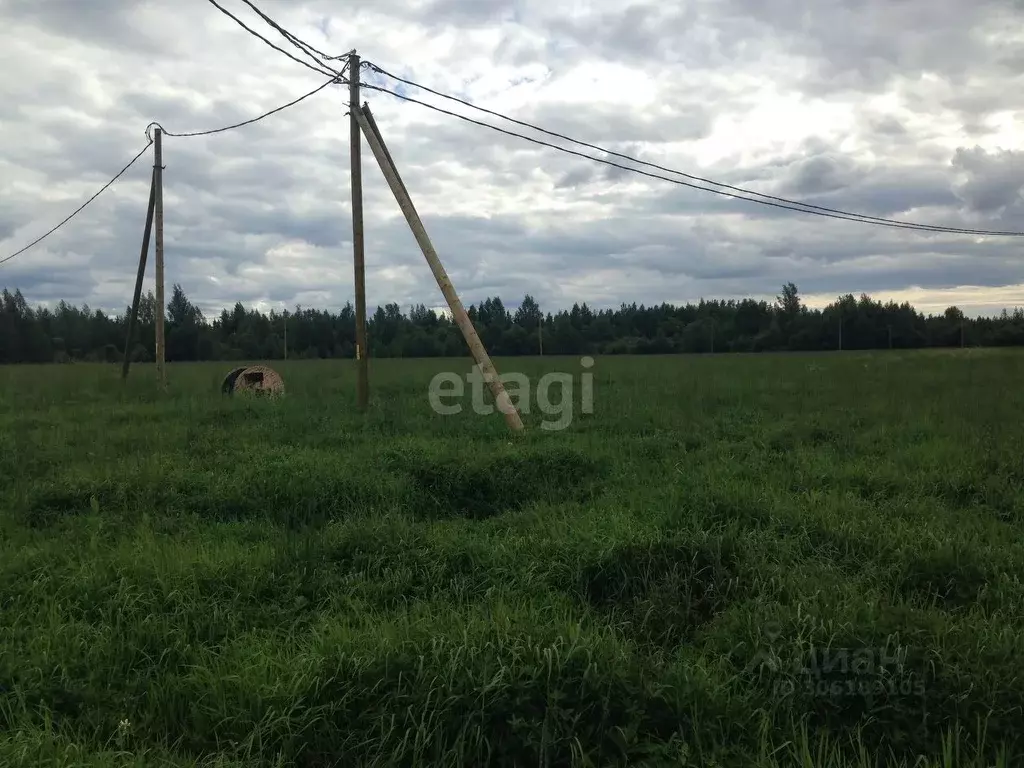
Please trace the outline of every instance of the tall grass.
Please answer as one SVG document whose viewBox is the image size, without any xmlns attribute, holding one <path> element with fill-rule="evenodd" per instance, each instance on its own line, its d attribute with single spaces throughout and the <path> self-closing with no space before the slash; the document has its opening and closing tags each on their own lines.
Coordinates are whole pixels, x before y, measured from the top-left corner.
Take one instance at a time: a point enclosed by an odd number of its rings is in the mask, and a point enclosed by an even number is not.
<svg viewBox="0 0 1024 768">
<path fill-rule="evenodd" d="M 350 361 L 280 363 L 288 394 L 278 401 L 222 397 L 218 384 L 231 365 L 170 365 L 167 393 L 156 388 L 152 367 L 136 366 L 123 386 L 116 366 L 12 367 L 0 372 L 0 765 L 124 766 L 527 765 L 916 766 L 1011 766 L 1024 760 L 1024 515 L 1019 352 L 957 352 L 599 359 L 594 367 L 594 414 L 576 412 L 567 430 L 543 431 L 535 400 L 523 436 L 509 435 L 500 414 L 474 415 L 467 390 L 463 413 L 443 417 L 430 410 L 426 389 L 434 372 L 469 370 L 466 360 L 372 361 L 372 409 L 364 416 L 354 408 L 355 368 Z M 579 403 L 579 360 L 547 357 L 496 361 L 500 371 L 573 373 Z"/>
</svg>

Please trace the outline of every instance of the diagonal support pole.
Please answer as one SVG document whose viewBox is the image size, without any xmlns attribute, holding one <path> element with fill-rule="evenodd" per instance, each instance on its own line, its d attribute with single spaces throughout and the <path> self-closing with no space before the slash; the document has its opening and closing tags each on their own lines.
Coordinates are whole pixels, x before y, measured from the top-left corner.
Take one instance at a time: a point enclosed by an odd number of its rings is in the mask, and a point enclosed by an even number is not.
<svg viewBox="0 0 1024 768">
<path fill-rule="evenodd" d="M 361 108 L 352 103 L 351 111 L 358 121 L 360 127 L 427 261 L 460 329 L 473 357 L 492 393 L 498 408 L 503 414 L 510 429 L 520 432 L 524 428 L 518 411 L 504 388 L 496 371 L 431 242 L 423 224 L 403 183 L 379 132 L 368 106 L 364 104 Z"/>
<path fill-rule="evenodd" d="M 141 295 L 154 216 L 156 195 L 156 169 L 154 169 L 151 181 L 151 186 L 136 282 L 131 310 L 129 315 L 122 370 L 122 379 L 127 379 L 130 363 L 130 353 Z"/>
</svg>

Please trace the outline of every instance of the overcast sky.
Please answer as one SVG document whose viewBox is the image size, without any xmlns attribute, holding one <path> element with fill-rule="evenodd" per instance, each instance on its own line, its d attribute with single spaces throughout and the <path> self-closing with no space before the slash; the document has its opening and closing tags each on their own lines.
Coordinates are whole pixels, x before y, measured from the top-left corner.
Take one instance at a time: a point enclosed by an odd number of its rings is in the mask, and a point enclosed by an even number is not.
<svg viewBox="0 0 1024 768">
<path fill-rule="evenodd" d="M 417 0 L 262 0 L 261 7 L 289 30 L 330 55 L 358 52 L 390 72 L 529 122 L 656 163 L 777 195 L 873 215 L 962 227 L 1024 231 L 1024 0 L 703 0 L 696 2 Z M 874 227 L 753 205 L 639 176 L 524 142 L 373 91 L 364 91 L 418 210 L 465 305 L 498 294 L 512 308 L 529 292 L 549 311 L 583 300 L 595 307 L 715 298 L 772 297 L 791 279 L 814 307 L 847 292 L 908 301 L 930 313 L 956 303 L 974 315 L 1024 304 L 1024 239 L 936 235 Z M 203 0 L 0 0 L 0 179 L 0 259 L 36 238 L 88 198 L 146 144 L 146 124 L 156 120 L 171 132 L 201 131 L 248 119 L 310 91 L 325 79 L 256 40 Z M 337 85 L 257 124 L 213 136 L 164 139 L 166 291 L 177 281 L 208 315 L 239 300 L 265 309 L 304 306 L 336 309 L 353 299 L 347 86 Z M 0 286 L 19 287 L 31 304 L 69 301 L 120 312 L 131 301 L 153 157 L 149 154 L 64 228 L 0 268 Z M 442 305 L 441 294 L 365 142 L 363 158 L 368 307 L 389 302 Z M 297 54 L 239 0 L 219 0 L 253 27 Z M 403 85 L 401 92 L 485 121 L 490 117 Z M 152 250 L 145 288 L 154 286 Z M 396 85 L 363 71 L 372 83 Z"/>
</svg>

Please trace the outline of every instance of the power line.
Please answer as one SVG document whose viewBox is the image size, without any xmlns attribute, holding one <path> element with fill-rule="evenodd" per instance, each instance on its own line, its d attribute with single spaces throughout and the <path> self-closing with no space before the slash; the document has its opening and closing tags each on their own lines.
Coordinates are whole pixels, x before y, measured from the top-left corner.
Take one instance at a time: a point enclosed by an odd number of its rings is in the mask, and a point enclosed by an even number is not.
<svg viewBox="0 0 1024 768">
<path fill-rule="evenodd" d="M 868 221 L 856 214 L 849 214 L 842 212 L 833 213 L 796 207 L 800 204 L 786 204 L 746 197 L 717 189 L 701 186 L 662 175 L 649 172 L 597 157 L 508 130 L 464 116 L 408 96 L 402 95 L 379 86 L 362 83 L 361 88 L 379 91 L 453 117 L 511 136 L 589 160 L 630 172 L 730 198 L 742 200 L 768 206 L 831 218 L 903 229 L 944 232 L 949 230 L 942 228 L 932 228 L 928 225 L 915 225 L 907 223 L 880 221 L 882 222 Z M 979 232 L 979 234 L 991 234 L 1024 235 L 1024 233 Z"/>
<path fill-rule="evenodd" d="M 321 51 L 288 31 L 272 19 L 250 0 L 242 0 L 269 25 L 278 31 L 283 37 L 308 56 L 317 64 L 333 71 L 323 60 L 338 60 L 347 57 L 347 54 L 332 56 Z M 347 60 L 339 74 L 344 73 L 348 65 Z"/>
<path fill-rule="evenodd" d="M 166 136 L 177 137 L 193 137 L 220 133 L 254 123 L 297 104 L 323 90 L 328 86 L 337 82 L 348 82 L 339 76 L 333 75 L 328 80 L 313 90 L 289 102 L 249 120 L 215 129 L 185 133 L 174 133 L 166 131 L 159 123 L 153 122 L 147 126 L 146 132 L 148 143 L 127 165 L 95 194 L 74 212 L 47 233 L 18 251 L 0 260 L 0 265 L 10 260 L 36 245 L 69 221 L 111 185 L 132 166 L 153 143 L 149 133 L 150 128 L 154 126 L 159 127 Z"/>
<path fill-rule="evenodd" d="M 267 45 L 300 64 L 323 75 L 331 75 L 338 76 L 340 73 L 313 65 L 294 56 L 276 45 L 248 26 L 240 19 L 222 6 L 215 0 L 207 0 L 214 6 L 248 32 L 262 41 Z"/>
<path fill-rule="evenodd" d="M 155 125 L 163 130 L 164 135 L 172 137 L 189 137 L 209 135 L 227 131 L 254 123 L 297 104 L 321 91 L 331 84 L 340 83 L 347 83 L 347 81 L 339 76 L 332 76 L 331 78 L 313 90 L 285 104 L 275 108 L 257 117 L 238 123 L 215 129 L 185 133 L 171 133 L 162 128 L 159 123 L 151 123 L 147 128 L 147 136 L 150 127 Z"/>
<path fill-rule="evenodd" d="M 138 160 L 139 160 L 153 142 L 150 140 L 144 148 L 123 168 L 98 191 L 77 209 L 49 231 L 24 247 L 0 260 L 0 264 L 4 264 L 24 252 L 31 248 L 56 231 L 80 212 L 118 179 Z"/>
<path fill-rule="evenodd" d="M 722 188 L 714 189 L 691 184 L 597 158 L 472 119 L 381 87 L 364 83 L 363 87 L 381 91 L 396 97 L 475 124 L 548 147 L 654 178 L 729 197 L 800 212 L 897 228 L 943 233 L 991 236 L 1024 237 L 1024 232 L 975 229 L 923 224 L 850 212 L 784 198 L 712 180 L 646 161 L 571 137 L 519 120 L 392 74 L 370 62 L 364 62 L 365 66 L 378 73 L 395 80 L 532 130 L 642 165 Z M 740 194 L 731 194 L 722 190 L 731 190 Z"/>
<path fill-rule="evenodd" d="M 270 26 L 280 33 L 285 39 L 320 66 L 327 67 L 321 59 L 324 55 L 289 32 L 261 10 L 250 0 L 242 0 L 246 4 Z"/>
</svg>

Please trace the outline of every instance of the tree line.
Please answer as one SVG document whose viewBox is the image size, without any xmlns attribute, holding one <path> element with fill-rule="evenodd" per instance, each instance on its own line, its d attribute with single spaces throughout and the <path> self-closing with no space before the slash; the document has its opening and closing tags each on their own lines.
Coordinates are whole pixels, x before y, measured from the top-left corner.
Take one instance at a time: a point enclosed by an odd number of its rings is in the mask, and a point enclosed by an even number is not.
<svg viewBox="0 0 1024 768">
<path fill-rule="evenodd" d="M 497 296 L 468 307 L 468 312 L 489 353 L 494 356 L 740 352 L 1024 345 L 1024 312 L 1020 308 L 988 318 L 966 318 L 958 307 L 949 307 L 943 314 L 924 316 L 908 303 L 878 302 L 867 296 L 844 295 L 822 309 L 806 308 L 794 283 L 787 283 L 775 300 L 702 300 L 698 303 L 650 305 L 623 304 L 617 309 L 593 310 L 584 303 L 546 314 L 528 294 L 513 312 Z M 294 311 L 264 313 L 238 303 L 209 320 L 176 284 L 165 311 L 166 359 L 170 361 L 282 359 L 286 358 L 351 358 L 355 356 L 355 312 L 350 302 L 336 312 L 297 306 Z M 3 290 L 0 311 L 0 363 L 116 362 L 124 356 L 129 308 L 115 316 L 62 301 L 54 308 L 29 306 L 20 291 Z M 396 303 L 377 307 L 366 324 L 371 357 L 415 357 L 460 356 L 467 350 L 457 326 L 446 315 L 417 304 L 404 312 Z M 133 362 L 154 360 L 156 303 L 152 291 L 142 298 L 130 353 Z"/>
</svg>

